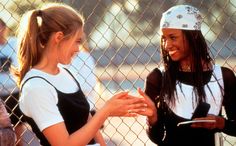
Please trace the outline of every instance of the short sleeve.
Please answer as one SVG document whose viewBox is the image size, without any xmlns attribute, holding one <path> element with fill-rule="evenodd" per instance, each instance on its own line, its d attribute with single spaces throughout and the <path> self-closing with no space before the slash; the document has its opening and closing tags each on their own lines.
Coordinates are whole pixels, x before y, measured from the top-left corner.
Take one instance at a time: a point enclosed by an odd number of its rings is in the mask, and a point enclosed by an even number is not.
<svg viewBox="0 0 236 146">
<path fill-rule="evenodd" d="M 58 102 L 56 90 L 50 85 L 43 80 L 42 79 L 34 78 L 25 83 L 23 89 L 22 87 L 22 92 L 20 98 L 20 108 L 25 115 L 32 118 L 35 122 L 41 131 L 48 127 L 61 122 L 64 121 L 61 115 L 57 106 L 57 102 Z"/>
</svg>

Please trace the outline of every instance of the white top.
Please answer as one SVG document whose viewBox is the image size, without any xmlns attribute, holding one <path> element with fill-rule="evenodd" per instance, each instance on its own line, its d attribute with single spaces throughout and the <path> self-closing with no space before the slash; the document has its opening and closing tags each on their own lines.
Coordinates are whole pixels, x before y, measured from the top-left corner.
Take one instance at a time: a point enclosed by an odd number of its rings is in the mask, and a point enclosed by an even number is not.
<svg viewBox="0 0 236 146">
<path fill-rule="evenodd" d="M 20 108 L 25 115 L 32 118 L 35 122 L 41 131 L 50 126 L 64 121 L 60 113 L 56 104 L 58 103 L 58 99 L 56 90 L 52 85 L 53 85 L 60 91 L 64 93 L 73 93 L 79 90 L 79 88 L 76 83 L 72 77 L 67 71 L 60 67 L 60 72 L 56 75 L 52 75 L 41 71 L 36 69 L 32 69 L 27 73 L 22 82 L 23 84 L 26 79 L 27 79 L 33 76 L 39 76 L 44 78 L 52 84 L 51 85 L 41 78 L 34 78 L 29 80 L 24 84 L 20 98 L 19 103 Z"/>
<path fill-rule="evenodd" d="M 216 65 L 214 67 L 213 74 L 208 84 L 204 86 L 205 91 L 206 95 L 206 102 L 210 104 L 210 108 L 208 114 L 217 115 L 218 115 L 221 109 L 223 99 L 223 95 L 222 95 L 224 87 L 222 74 L 221 67 Z M 169 106 L 174 113 L 179 116 L 189 119 L 191 119 L 192 116 L 194 111 L 195 110 L 197 105 L 196 101 L 196 97 L 193 90 L 193 86 L 182 83 L 178 83 L 176 86 L 176 90 L 178 98 L 175 103 L 175 106 L 173 106 L 169 105 Z M 182 88 L 183 90 L 180 89 Z M 210 88 L 211 90 L 208 89 Z"/>
</svg>

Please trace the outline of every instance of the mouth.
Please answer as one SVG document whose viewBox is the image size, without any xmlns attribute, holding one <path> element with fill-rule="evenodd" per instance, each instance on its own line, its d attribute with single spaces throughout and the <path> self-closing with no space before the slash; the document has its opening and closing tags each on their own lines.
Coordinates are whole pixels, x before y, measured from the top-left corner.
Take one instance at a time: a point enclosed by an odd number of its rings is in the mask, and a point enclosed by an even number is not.
<svg viewBox="0 0 236 146">
<path fill-rule="evenodd" d="M 169 55 L 173 55 L 178 51 L 176 50 L 170 50 L 172 51 L 168 51 Z"/>
<path fill-rule="evenodd" d="M 79 52 L 76 52 L 72 53 L 72 55 L 73 57 L 77 55 Z"/>
</svg>

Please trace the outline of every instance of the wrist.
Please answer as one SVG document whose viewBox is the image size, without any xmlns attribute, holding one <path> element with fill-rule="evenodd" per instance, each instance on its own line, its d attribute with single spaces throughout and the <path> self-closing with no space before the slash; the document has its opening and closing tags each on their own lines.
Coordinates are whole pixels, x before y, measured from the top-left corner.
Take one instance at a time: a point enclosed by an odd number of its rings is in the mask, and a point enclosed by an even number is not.
<svg viewBox="0 0 236 146">
<path fill-rule="evenodd" d="M 106 105 L 102 107 L 99 111 L 100 112 L 106 117 L 104 118 L 108 118 L 111 114 L 108 107 Z"/>
<path fill-rule="evenodd" d="M 157 113 L 154 113 L 153 116 L 151 116 L 147 117 L 147 122 L 149 126 L 150 126 L 154 125 L 157 121 L 158 120 Z"/>
</svg>

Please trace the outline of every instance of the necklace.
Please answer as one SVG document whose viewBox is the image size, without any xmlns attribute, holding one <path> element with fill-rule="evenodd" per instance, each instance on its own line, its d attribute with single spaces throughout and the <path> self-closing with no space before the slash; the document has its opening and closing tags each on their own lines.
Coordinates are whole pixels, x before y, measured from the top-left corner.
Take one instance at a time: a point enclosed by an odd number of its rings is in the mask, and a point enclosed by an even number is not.
<svg viewBox="0 0 236 146">
<path fill-rule="evenodd" d="M 184 66 L 180 66 L 179 71 L 188 72 L 192 72 L 191 66 L 189 65 L 182 65 Z M 211 64 L 209 65 L 204 65 L 203 67 L 203 71 L 207 71 L 212 70 L 213 66 Z"/>
<path fill-rule="evenodd" d="M 191 72 L 192 70 L 190 65 L 185 65 L 187 66 L 180 66 L 179 71 L 187 72 Z"/>
</svg>

